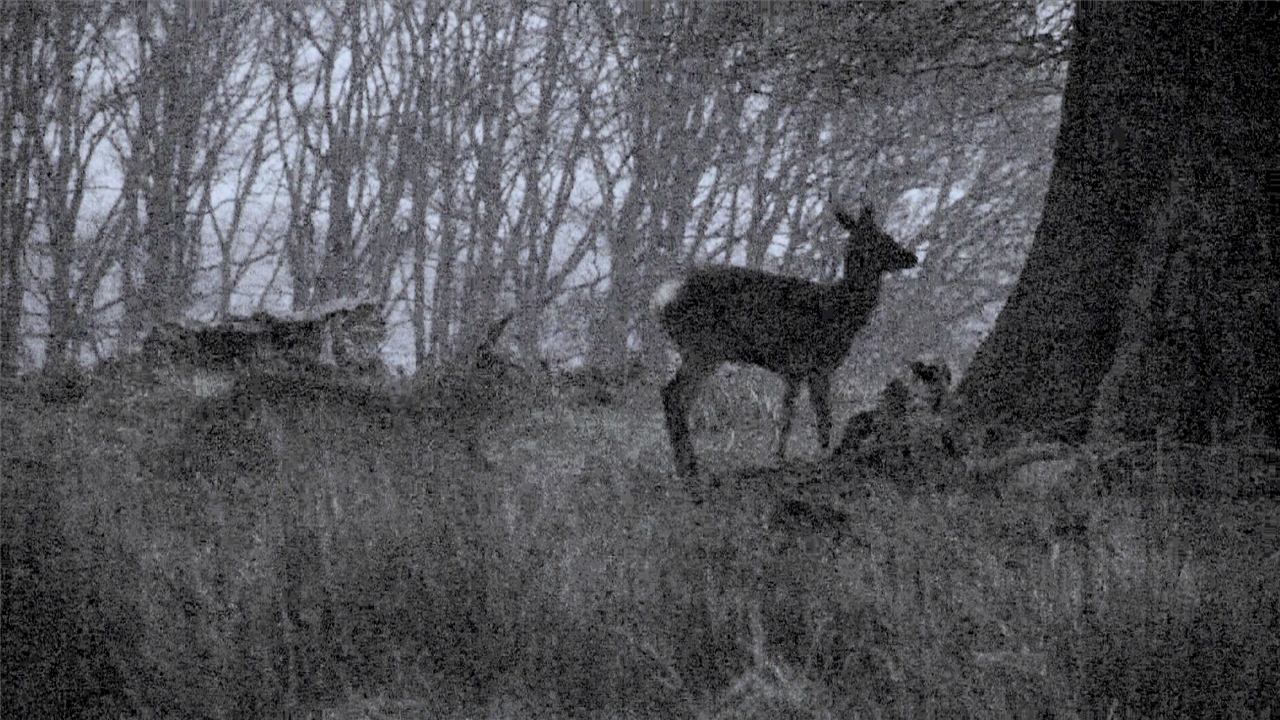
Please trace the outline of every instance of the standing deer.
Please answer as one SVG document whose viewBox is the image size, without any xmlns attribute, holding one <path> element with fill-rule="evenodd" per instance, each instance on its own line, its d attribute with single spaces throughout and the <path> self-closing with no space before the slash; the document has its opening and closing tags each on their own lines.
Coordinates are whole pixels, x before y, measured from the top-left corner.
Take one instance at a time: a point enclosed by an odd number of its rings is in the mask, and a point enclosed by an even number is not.
<svg viewBox="0 0 1280 720">
<path fill-rule="evenodd" d="M 829 447 L 831 428 L 830 387 L 833 373 L 847 355 L 857 332 L 866 324 L 877 302 L 882 274 L 914 267 L 918 259 L 876 226 L 872 210 L 868 205 L 857 218 L 838 207 L 833 215 L 849 233 L 842 280 L 825 284 L 738 267 L 713 267 L 694 270 L 682 280 L 667 281 L 656 290 L 649 305 L 679 350 L 682 365 L 662 393 L 666 422 L 678 472 L 688 479 L 696 476 L 697 468 L 688 426 L 688 413 L 702 383 L 723 362 L 745 362 L 780 374 L 786 382 L 783 423 L 776 455 L 782 460 L 792 420 L 794 402 L 802 381 L 808 385 L 823 451 Z"/>
</svg>

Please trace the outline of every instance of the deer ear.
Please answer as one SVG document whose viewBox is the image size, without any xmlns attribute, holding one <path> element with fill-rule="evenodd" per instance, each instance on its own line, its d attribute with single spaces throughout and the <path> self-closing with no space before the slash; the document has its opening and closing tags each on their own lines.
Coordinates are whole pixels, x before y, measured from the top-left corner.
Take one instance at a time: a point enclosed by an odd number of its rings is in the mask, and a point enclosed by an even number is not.
<svg viewBox="0 0 1280 720">
<path fill-rule="evenodd" d="M 836 220 L 848 231 L 853 231 L 860 223 L 862 219 L 855 216 L 844 206 L 837 202 L 833 193 L 829 201 L 829 205 Z"/>
</svg>

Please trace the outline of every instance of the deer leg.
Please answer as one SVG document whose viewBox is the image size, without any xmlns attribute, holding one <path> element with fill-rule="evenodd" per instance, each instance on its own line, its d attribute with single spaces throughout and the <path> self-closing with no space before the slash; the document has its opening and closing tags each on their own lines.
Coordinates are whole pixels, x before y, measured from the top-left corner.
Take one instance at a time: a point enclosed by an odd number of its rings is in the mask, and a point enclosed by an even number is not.
<svg viewBox="0 0 1280 720">
<path fill-rule="evenodd" d="M 783 418 L 778 446 L 776 452 L 776 458 L 780 461 L 784 460 L 786 446 L 793 419 L 795 401 L 799 390 L 799 383 L 791 378 L 786 378 L 786 388 L 783 401 Z"/>
<path fill-rule="evenodd" d="M 662 396 L 667 429 L 673 451 L 677 472 L 686 479 L 696 477 L 697 467 L 688 425 L 688 413 L 702 383 L 711 372 L 711 367 L 704 363 L 684 361 L 674 377 L 663 389 Z"/>
<path fill-rule="evenodd" d="M 829 374 L 817 374 L 810 377 L 808 381 L 811 403 L 815 412 L 817 428 L 820 444 L 824 453 L 829 449 L 832 426 L 830 398 L 830 389 L 831 379 Z"/>
</svg>

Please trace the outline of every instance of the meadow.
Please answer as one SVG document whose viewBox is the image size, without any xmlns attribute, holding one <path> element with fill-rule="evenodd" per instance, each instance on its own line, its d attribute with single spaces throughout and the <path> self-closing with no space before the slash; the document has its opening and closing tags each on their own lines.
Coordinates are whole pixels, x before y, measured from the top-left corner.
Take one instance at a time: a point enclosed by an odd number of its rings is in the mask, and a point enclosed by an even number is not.
<svg viewBox="0 0 1280 720">
<path fill-rule="evenodd" d="M 656 718 L 1274 717 L 1280 708 L 1280 482 L 1275 454 L 1170 444 L 980 449 L 940 461 L 909 453 L 886 459 L 821 459 L 804 403 L 787 463 L 771 460 L 781 385 L 751 373 L 713 379 L 694 408 L 693 436 L 704 478 L 690 483 L 676 477 L 663 425 L 658 380 L 639 378 L 603 394 L 531 379 L 497 388 L 482 411 L 453 397 L 290 377 L 286 382 L 158 378 L 144 373 L 95 381 L 77 402 L 50 402 L 25 385 L 6 388 L 2 409 L 4 713 L 6 717 Z M 837 429 L 856 407 L 839 406 Z"/>
</svg>

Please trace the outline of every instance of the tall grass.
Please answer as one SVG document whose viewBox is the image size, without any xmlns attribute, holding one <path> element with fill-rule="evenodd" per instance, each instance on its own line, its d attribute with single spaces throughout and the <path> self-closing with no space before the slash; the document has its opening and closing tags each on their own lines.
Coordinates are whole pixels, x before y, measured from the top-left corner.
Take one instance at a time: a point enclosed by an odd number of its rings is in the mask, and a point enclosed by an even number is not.
<svg viewBox="0 0 1280 720">
<path fill-rule="evenodd" d="M 1256 463 L 1172 462 L 1170 451 L 1138 447 L 1104 463 L 1098 448 L 1075 449 L 1004 478 L 909 481 L 868 468 L 801 462 L 767 469 L 724 450 L 723 434 L 699 433 L 704 467 L 722 475 L 722 491 L 698 506 L 672 472 L 656 399 L 619 408 L 542 407 L 516 414 L 485 439 L 492 470 L 473 462 L 461 433 L 477 426 L 364 389 L 341 393 L 295 385 L 195 399 L 184 391 L 96 392 L 72 409 L 6 402 L 4 463 L 4 669 L 6 704 L 39 715 L 218 717 L 319 714 L 415 717 L 779 717 L 1274 716 L 1280 677 L 1280 588 L 1275 495 L 1177 492 L 1178 487 L 1222 484 L 1274 488 L 1275 467 Z M 737 438 L 767 456 L 770 437 Z"/>
</svg>

